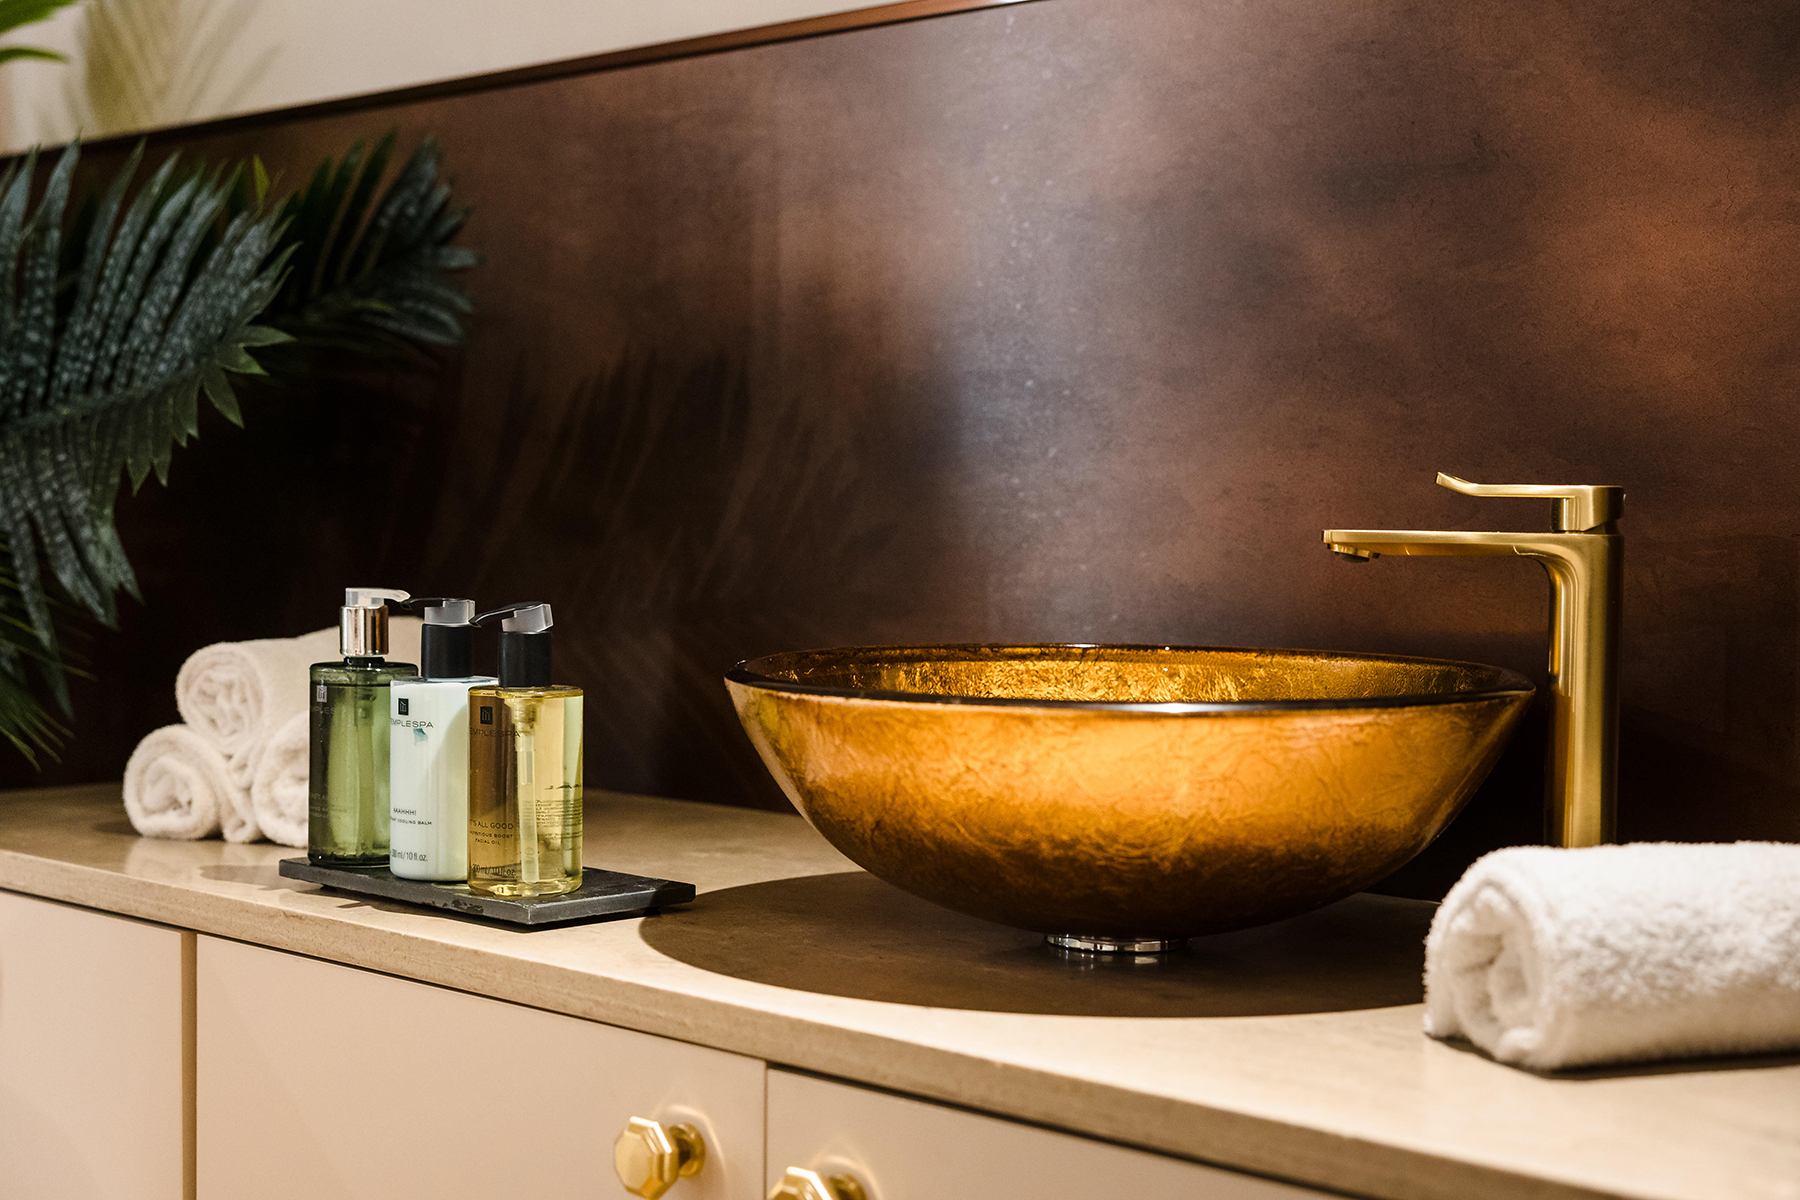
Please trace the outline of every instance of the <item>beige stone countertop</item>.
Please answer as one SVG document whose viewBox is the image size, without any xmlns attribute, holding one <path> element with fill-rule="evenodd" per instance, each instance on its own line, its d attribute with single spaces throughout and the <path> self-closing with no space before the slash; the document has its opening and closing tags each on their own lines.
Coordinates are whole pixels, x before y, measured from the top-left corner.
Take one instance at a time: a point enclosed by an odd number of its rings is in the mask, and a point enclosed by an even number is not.
<svg viewBox="0 0 1800 1200">
<path fill-rule="evenodd" d="M 696 883 L 699 900 L 659 915 L 529 931 L 321 890 L 279 877 L 275 862 L 299 852 L 282 846 L 140 840 L 128 826 L 115 784 L 0 794 L 0 887 L 381 971 L 737 1052 L 804 1069 L 1342 1192 L 1398 1199 L 1574 1196 L 1800 1199 L 1800 1057 L 1723 1060 L 1547 1078 L 1508 1068 L 1420 1033 L 1422 939 L 1433 905 L 1366 894 L 1276 926 L 1206 939 L 1164 963 L 1142 966 L 1062 960 L 1028 934 L 962 917 L 909 897 L 851 866 L 796 816 L 598 793 L 587 806 L 587 864 Z"/>
</svg>

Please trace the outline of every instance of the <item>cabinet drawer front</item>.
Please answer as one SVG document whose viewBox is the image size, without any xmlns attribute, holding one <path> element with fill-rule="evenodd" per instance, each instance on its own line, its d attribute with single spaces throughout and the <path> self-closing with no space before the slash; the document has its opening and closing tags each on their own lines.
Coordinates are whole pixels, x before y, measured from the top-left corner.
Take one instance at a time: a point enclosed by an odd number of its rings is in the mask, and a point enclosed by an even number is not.
<svg viewBox="0 0 1800 1200">
<path fill-rule="evenodd" d="M 184 1196 L 186 1155 L 183 938 L 180 931 L 0 892 L 0 1195 L 67 1200 L 179 1200 Z"/>
<path fill-rule="evenodd" d="M 199 1199 L 309 1200 L 444 1195 L 626 1197 L 613 1171 L 613 1143 L 632 1117 L 693 1124 L 705 1139 L 705 1163 L 698 1176 L 679 1181 L 669 1200 L 737 1200 L 761 1196 L 764 1068 L 761 1061 L 277 951 L 202 936 L 197 957 Z"/>
<path fill-rule="evenodd" d="M 1085 1200 L 1115 1196 L 1141 1200 L 1305 1200 L 1325 1193 L 912 1099 L 774 1069 L 768 1071 L 767 1185 L 772 1188 L 789 1166 L 854 1175 L 874 1200 L 1000 1200 L 1017 1196 L 1039 1200 Z"/>
</svg>

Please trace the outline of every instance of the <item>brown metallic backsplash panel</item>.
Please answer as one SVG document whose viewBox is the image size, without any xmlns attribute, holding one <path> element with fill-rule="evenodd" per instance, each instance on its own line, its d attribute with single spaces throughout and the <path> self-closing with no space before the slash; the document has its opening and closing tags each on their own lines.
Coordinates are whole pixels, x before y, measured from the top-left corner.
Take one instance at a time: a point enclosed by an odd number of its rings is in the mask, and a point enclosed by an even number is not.
<svg viewBox="0 0 1800 1200">
<path fill-rule="evenodd" d="M 1535 564 L 1438 560 L 1347 565 L 1322 550 L 1322 526 L 1465 527 L 1547 524 L 1545 505 L 1464 499 L 1431 485 L 1438 469 L 1478 480 L 1615 483 L 1628 488 L 1621 833 L 1628 838 L 1800 838 L 1795 754 L 1800 478 L 1794 464 L 1800 311 L 1796 85 L 1782 5 L 1233 5 L 1177 0 L 1051 0 L 211 136 L 192 147 L 210 155 L 256 152 L 297 179 L 320 156 L 388 126 L 441 136 L 484 263 L 470 279 L 480 309 L 468 346 L 433 380 L 368 375 L 306 396 L 257 399 L 242 433 L 214 420 L 172 475 L 120 509 L 147 602 L 90 647 L 102 682 L 79 690 L 81 741 L 46 781 L 116 777 L 137 736 L 174 716 L 170 682 L 183 655 L 205 641 L 321 627 L 346 580 L 557 604 L 559 676 L 590 689 L 589 778 L 598 785 L 728 802 L 781 804 L 734 719 L 718 676 L 737 658 L 808 646 L 878 642 L 1087 640 L 1326 647 L 1486 660 L 1543 679 L 1547 585 Z M 1538 833 L 1541 712 L 1457 824 L 1393 886 L 1431 894 L 1481 850 Z"/>
</svg>

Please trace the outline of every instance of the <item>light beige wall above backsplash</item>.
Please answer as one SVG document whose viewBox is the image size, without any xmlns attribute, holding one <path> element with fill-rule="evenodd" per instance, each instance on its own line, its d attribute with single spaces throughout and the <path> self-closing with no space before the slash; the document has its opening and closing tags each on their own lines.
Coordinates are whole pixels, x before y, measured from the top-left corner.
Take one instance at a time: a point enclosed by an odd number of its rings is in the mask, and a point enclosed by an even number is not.
<svg viewBox="0 0 1800 1200">
<path fill-rule="evenodd" d="M 69 64 L 17 60 L 0 68 L 0 152 L 12 153 L 33 145 L 116 134 L 384 91 L 870 7 L 861 0 L 382 0 L 88 0 L 42 23 L 16 31 L 5 43 L 48 47 L 70 55 Z"/>
</svg>

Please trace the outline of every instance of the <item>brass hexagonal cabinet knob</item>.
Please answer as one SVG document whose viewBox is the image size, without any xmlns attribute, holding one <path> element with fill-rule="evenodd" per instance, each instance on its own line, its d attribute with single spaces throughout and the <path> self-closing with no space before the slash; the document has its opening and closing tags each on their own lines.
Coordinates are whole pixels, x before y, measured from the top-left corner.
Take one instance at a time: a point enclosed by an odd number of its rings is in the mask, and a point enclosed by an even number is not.
<svg viewBox="0 0 1800 1200">
<path fill-rule="evenodd" d="M 781 1180 L 770 1193 L 768 1200 L 866 1200 L 865 1190 L 853 1176 L 845 1175 L 822 1176 L 811 1170 L 789 1166 Z"/>
<path fill-rule="evenodd" d="M 696 1128 L 688 1124 L 663 1125 L 659 1122 L 633 1116 L 614 1144 L 615 1171 L 627 1191 L 646 1200 L 658 1200 L 681 1178 L 698 1174 L 705 1162 L 705 1143 Z"/>
</svg>

